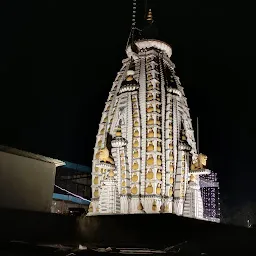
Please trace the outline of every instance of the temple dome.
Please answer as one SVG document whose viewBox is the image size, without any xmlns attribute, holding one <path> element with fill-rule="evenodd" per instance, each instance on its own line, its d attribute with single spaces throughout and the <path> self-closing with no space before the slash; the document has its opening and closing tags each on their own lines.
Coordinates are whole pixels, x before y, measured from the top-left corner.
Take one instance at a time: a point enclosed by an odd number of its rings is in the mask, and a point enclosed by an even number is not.
<svg viewBox="0 0 256 256">
<path fill-rule="evenodd" d="M 143 49 L 155 48 L 166 53 L 169 58 L 170 58 L 172 54 L 172 50 L 171 46 L 164 42 L 159 40 L 153 39 L 143 39 L 135 42 L 135 44 L 139 51 Z M 131 45 L 129 45 L 126 50 L 127 56 L 130 58 L 138 59 L 138 58 L 137 54 L 133 51 Z"/>
</svg>

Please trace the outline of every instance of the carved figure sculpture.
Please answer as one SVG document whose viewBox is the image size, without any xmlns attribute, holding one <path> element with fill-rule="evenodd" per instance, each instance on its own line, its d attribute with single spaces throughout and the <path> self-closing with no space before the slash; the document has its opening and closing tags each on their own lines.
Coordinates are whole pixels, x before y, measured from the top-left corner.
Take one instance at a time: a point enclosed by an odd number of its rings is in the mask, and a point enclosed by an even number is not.
<svg viewBox="0 0 256 256">
<path fill-rule="evenodd" d="M 114 160 L 110 157 L 109 152 L 109 151 L 106 147 L 102 149 L 99 151 L 99 160 L 104 162 L 107 163 L 114 164 Z"/>
<path fill-rule="evenodd" d="M 207 160 L 207 156 L 203 154 L 199 154 L 197 159 L 196 162 L 191 164 L 191 170 L 197 170 L 204 169 L 204 168 L 206 165 Z"/>
</svg>

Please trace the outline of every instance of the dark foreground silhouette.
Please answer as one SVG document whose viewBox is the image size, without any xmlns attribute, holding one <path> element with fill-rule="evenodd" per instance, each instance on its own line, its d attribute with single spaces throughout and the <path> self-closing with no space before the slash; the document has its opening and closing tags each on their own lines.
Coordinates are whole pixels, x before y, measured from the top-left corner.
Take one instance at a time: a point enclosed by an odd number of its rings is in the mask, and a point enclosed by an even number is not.
<svg viewBox="0 0 256 256">
<path fill-rule="evenodd" d="M 180 253 L 177 255 L 218 255 L 221 253 L 242 253 L 242 255 L 251 255 L 256 252 L 256 230 L 252 228 L 244 228 L 186 218 L 170 214 L 164 214 L 108 215 L 85 217 L 63 216 L 63 215 L 2 209 L 0 210 L 1 230 L 0 234 L 2 244 L 9 244 L 10 241 L 22 241 L 34 245 L 42 244 L 47 245 L 55 245 L 57 244 L 75 249 L 80 244 L 85 245 L 90 249 L 112 247 L 112 255 L 120 250 L 120 248 L 148 248 L 156 250 L 161 250 L 167 253 Z M 72 255 L 78 255 L 85 252 L 76 252 Z M 86 251 L 86 255 L 92 254 L 93 252 Z"/>
</svg>

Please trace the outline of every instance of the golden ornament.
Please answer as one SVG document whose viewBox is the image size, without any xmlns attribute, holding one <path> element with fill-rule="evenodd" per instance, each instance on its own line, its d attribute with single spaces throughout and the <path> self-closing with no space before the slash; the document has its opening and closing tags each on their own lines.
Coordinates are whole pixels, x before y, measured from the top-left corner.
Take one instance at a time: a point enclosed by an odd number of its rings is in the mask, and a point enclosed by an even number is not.
<svg viewBox="0 0 256 256">
<path fill-rule="evenodd" d="M 137 209 L 140 211 L 144 209 L 143 208 L 141 201 L 138 205 Z"/>
<path fill-rule="evenodd" d="M 147 109 L 147 113 L 150 113 L 154 111 L 154 108 L 151 106 L 150 105 Z"/>
<path fill-rule="evenodd" d="M 134 127 L 138 127 L 139 126 L 139 122 L 137 121 L 134 122 Z"/>
<path fill-rule="evenodd" d="M 94 191 L 94 197 L 98 197 L 99 195 L 99 193 L 97 189 Z"/>
<path fill-rule="evenodd" d="M 133 135 L 135 136 L 133 137 L 138 137 L 139 135 L 139 131 L 137 130 L 135 130 Z"/>
<path fill-rule="evenodd" d="M 157 156 L 157 165 L 160 166 L 161 166 L 162 162 L 161 158 L 159 157 L 161 156 Z"/>
<path fill-rule="evenodd" d="M 148 194 L 152 194 L 153 192 L 153 188 L 151 183 L 149 183 L 149 184 L 146 188 L 146 193 Z"/>
<path fill-rule="evenodd" d="M 134 140 L 133 145 L 133 147 L 138 147 L 139 145 L 139 144 L 138 140 Z"/>
<path fill-rule="evenodd" d="M 134 182 L 138 181 L 138 177 L 135 173 L 132 177 L 132 181 Z"/>
<path fill-rule="evenodd" d="M 154 123 L 154 118 L 153 120 L 152 118 L 148 120 L 147 123 L 149 125 L 153 125 Z"/>
<path fill-rule="evenodd" d="M 146 179 L 150 180 L 153 179 L 153 173 L 151 169 L 147 172 L 146 177 Z"/>
<path fill-rule="evenodd" d="M 139 166 L 137 162 L 134 162 L 132 168 L 133 170 L 137 170 Z"/>
<path fill-rule="evenodd" d="M 149 152 L 154 150 L 154 146 L 151 142 L 147 147 L 147 151 Z"/>
<path fill-rule="evenodd" d="M 156 190 L 156 194 L 160 195 L 161 193 L 161 188 L 160 184 L 158 184 Z"/>
<path fill-rule="evenodd" d="M 114 171 L 112 170 L 110 170 L 108 176 L 110 177 L 114 177 Z"/>
<path fill-rule="evenodd" d="M 152 210 L 155 211 L 157 210 L 157 205 L 155 199 L 152 205 Z"/>
<path fill-rule="evenodd" d="M 161 170 L 157 170 L 156 177 L 159 181 L 160 180 L 162 179 L 162 175 Z"/>
<path fill-rule="evenodd" d="M 137 194 L 137 187 L 135 185 L 131 190 L 132 195 L 133 194 Z"/>
<path fill-rule="evenodd" d="M 138 158 L 139 154 L 137 150 L 133 152 L 133 156 L 134 158 Z"/>
<path fill-rule="evenodd" d="M 148 138 L 150 138 L 154 137 L 154 133 L 152 129 L 149 129 L 147 135 Z"/>
<path fill-rule="evenodd" d="M 98 184 L 98 179 L 97 175 L 94 179 L 94 183 L 95 185 Z"/>
<path fill-rule="evenodd" d="M 93 207 L 91 203 L 90 203 L 89 207 L 88 212 L 93 212 Z"/>
<path fill-rule="evenodd" d="M 149 158 L 147 160 L 147 165 L 154 165 L 154 158 L 151 156 L 153 155 L 149 156 Z"/>
</svg>

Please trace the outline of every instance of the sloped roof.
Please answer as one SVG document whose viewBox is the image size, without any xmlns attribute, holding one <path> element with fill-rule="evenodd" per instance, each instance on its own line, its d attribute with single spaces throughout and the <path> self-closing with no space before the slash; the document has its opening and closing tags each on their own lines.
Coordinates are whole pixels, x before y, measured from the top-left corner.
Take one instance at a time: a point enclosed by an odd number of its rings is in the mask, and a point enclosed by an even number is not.
<svg viewBox="0 0 256 256">
<path fill-rule="evenodd" d="M 55 164 L 56 167 L 65 165 L 66 163 L 60 160 L 40 155 L 25 151 L 14 148 L 8 147 L 9 146 L 0 145 L 0 151 L 8 153 L 33 159 L 49 163 Z"/>
<path fill-rule="evenodd" d="M 64 161 L 65 163 L 66 164 L 62 167 L 74 170 L 80 172 L 91 173 L 91 168 L 88 166 L 83 165 L 69 162 L 68 161 Z"/>
</svg>

